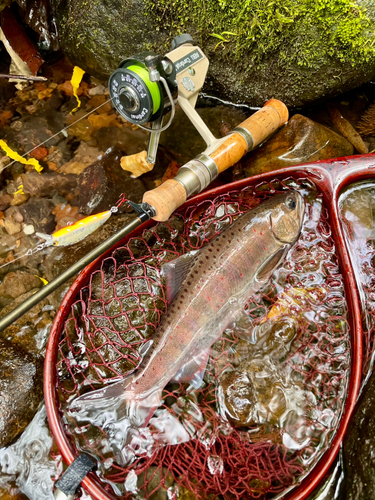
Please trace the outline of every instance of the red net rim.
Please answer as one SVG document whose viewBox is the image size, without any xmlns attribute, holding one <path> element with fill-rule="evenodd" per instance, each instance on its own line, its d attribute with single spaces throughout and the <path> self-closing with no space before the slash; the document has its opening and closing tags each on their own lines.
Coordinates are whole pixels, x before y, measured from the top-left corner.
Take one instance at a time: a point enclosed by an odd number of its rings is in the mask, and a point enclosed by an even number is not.
<svg viewBox="0 0 375 500">
<path fill-rule="evenodd" d="M 305 179 L 313 183 L 322 194 L 325 205 L 329 212 L 333 237 L 336 245 L 348 303 L 352 359 L 349 387 L 344 412 L 338 429 L 330 447 L 324 454 L 309 474 L 285 498 L 289 500 L 303 500 L 314 490 L 329 470 L 339 450 L 355 405 L 360 388 L 362 371 L 362 328 L 360 303 L 355 278 L 338 215 L 338 197 L 341 190 L 352 182 L 375 177 L 375 155 L 366 155 L 319 162 L 300 167 L 292 167 L 256 176 L 213 189 L 197 196 L 188 201 L 182 208 L 186 208 L 206 199 L 211 199 L 230 190 L 239 190 L 265 182 L 290 178 Z M 153 226 L 156 223 L 152 220 L 143 224 L 83 270 L 71 286 L 62 303 L 53 323 L 47 347 L 44 370 L 44 394 L 49 425 L 54 438 L 65 462 L 70 465 L 76 457 L 76 453 L 65 431 L 58 407 L 58 399 L 56 381 L 56 366 L 58 345 L 64 325 L 76 296 L 80 289 L 87 281 L 92 271 L 97 268 L 100 262 L 117 247 L 123 245 L 131 238 L 138 235 L 145 229 Z M 95 474 L 91 474 L 82 481 L 83 488 L 96 500 L 116 500 L 103 487 Z"/>
</svg>

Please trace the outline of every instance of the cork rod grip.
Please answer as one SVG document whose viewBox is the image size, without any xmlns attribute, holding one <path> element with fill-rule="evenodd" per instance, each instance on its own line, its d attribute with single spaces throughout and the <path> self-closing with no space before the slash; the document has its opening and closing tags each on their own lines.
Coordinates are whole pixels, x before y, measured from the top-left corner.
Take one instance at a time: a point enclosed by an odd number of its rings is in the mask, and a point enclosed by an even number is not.
<svg viewBox="0 0 375 500">
<path fill-rule="evenodd" d="M 238 126 L 247 130 L 251 135 L 253 142 L 250 149 L 254 148 L 266 139 L 281 126 L 287 122 L 289 116 L 287 107 L 279 100 L 273 99 L 267 102 L 263 107 Z M 215 162 L 220 173 L 232 166 L 242 158 L 246 154 L 248 146 L 246 140 L 238 133 L 234 133 L 216 150 L 209 155 Z"/>
<path fill-rule="evenodd" d="M 251 149 L 261 143 L 288 120 L 288 109 L 282 102 L 272 98 L 266 105 L 239 125 L 250 133 L 253 142 L 249 149 Z M 152 218 L 157 221 L 166 221 L 175 210 L 185 202 L 187 197 L 185 189 L 181 183 L 175 180 L 170 179 L 154 189 L 145 193 L 142 200 L 155 208 L 157 215 Z M 239 133 L 234 132 L 220 146 L 209 155 L 216 164 L 220 173 L 233 165 L 241 159 L 248 152 L 248 144 L 244 137 Z"/>
<path fill-rule="evenodd" d="M 182 184 L 173 179 L 169 179 L 156 188 L 145 193 L 143 197 L 143 202 L 145 202 L 152 206 L 156 211 L 157 215 L 153 219 L 157 221 L 166 221 L 173 212 L 186 201 L 187 197 L 185 189 Z"/>
</svg>

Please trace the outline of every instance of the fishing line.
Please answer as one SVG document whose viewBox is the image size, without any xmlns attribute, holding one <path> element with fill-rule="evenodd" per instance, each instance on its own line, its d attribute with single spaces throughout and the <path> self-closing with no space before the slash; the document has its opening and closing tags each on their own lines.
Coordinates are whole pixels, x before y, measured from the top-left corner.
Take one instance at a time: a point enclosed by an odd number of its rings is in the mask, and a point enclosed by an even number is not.
<svg viewBox="0 0 375 500">
<path fill-rule="evenodd" d="M 49 247 L 48 243 L 40 243 L 35 247 L 28 250 L 23 254 L 13 259 L 13 260 L 2 265 L 0 265 L 0 269 L 1 269 L 12 264 L 25 257 L 29 257 Z M 13 249 L 9 250 L 12 251 Z"/>
<path fill-rule="evenodd" d="M 53 135 L 43 142 L 42 142 L 36 146 L 32 149 L 20 156 L 25 157 L 32 152 L 41 146 L 45 144 L 65 131 L 94 112 L 109 102 L 111 102 L 114 98 L 114 97 L 109 99 L 92 110 L 71 124 L 65 127 L 58 132 Z M 2 171 L 11 166 L 18 161 L 16 159 L 2 169 Z"/>
</svg>

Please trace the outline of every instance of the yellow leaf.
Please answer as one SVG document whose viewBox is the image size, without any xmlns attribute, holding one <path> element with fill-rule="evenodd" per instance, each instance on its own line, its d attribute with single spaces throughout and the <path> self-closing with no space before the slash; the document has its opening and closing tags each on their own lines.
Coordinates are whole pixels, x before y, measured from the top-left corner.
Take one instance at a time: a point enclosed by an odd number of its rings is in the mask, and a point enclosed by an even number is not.
<svg viewBox="0 0 375 500">
<path fill-rule="evenodd" d="M 0 140 L 0 146 L 5 152 L 8 157 L 23 164 L 28 165 L 33 165 L 37 171 L 38 172 L 40 173 L 43 169 L 43 168 L 35 158 L 32 158 L 28 160 L 25 158 L 21 156 L 16 152 L 11 149 L 3 140 Z"/>
<path fill-rule="evenodd" d="M 25 194 L 23 190 L 23 185 L 22 183 L 19 187 L 19 189 L 13 194 Z"/>
<path fill-rule="evenodd" d="M 81 82 L 84 74 L 86 72 L 77 66 L 75 66 L 73 70 L 72 79 L 71 77 L 71 82 L 73 89 L 73 93 L 77 100 L 78 106 L 72 110 L 70 114 L 74 113 L 81 105 L 81 102 L 77 94 L 78 89 Z"/>
<path fill-rule="evenodd" d="M 38 278 L 42 281 L 45 286 L 46 284 L 47 286 L 48 282 L 46 279 L 39 277 L 41 276 L 35 275 L 34 276 Z"/>
<path fill-rule="evenodd" d="M 326 295 L 326 291 L 323 287 L 308 288 L 308 289 L 297 287 L 292 287 L 282 292 L 280 296 L 272 307 L 268 313 L 267 318 L 263 320 L 263 323 L 267 319 L 275 320 L 277 318 L 286 314 L 291 314 L 295 316 L 298 316 L 302 314 L 305 308 L 309 308 L 311 304 L 316 304 L 321 301 L 323 301 Z"/>
</svg>

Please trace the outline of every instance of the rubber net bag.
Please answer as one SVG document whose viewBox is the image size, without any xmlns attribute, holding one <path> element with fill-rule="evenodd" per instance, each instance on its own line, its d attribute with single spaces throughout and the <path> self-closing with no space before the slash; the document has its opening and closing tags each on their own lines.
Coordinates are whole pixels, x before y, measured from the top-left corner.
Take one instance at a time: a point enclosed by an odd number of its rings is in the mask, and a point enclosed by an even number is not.
<svg viewBox="0 0 375 500">
<path fill-rule="evenodd" d="M 308 180 L 289 180 L 266 183 L 218 196 L 175 213 L 169 221 L 145 230 L 105 258 L 78 295 L 65 324 L 59 350 L 57 370 L 61 412 L 73 445 L 98 459 L 98 475 L 108 492 L 121 498 L 208 498 L 212 499 L 273 498 L 295 484 L 308 473 L 331 443 L 344 407 L 350 368 L 350 350 L 346 300 L 327 213 L 319 193 Z M 154 334 L 168 306 L 161 270 L 162 265 L 185 253 L 205 245 L 237 217 L 275 194 L 297 188 L 306 201 L 305 220 L 300 238 L 265 287 L 248 301 L 246 311 L 253 323 L 253 344 L 241 339 L 234 330 L 228 329 L 212 347 L 202 386 L 196 391 L 187 384 L 169 383 L 163 393 L 163 400 L 135 449 L 132 462 L 125 467 L 118 464 L 103 429 L 76 422 L 67 409 L 73 398 L 118 380 L 136 368 L 140 361 L 142 347 Z M 173 431 L 176 444 L 167 444 Z"/>
</svg>

